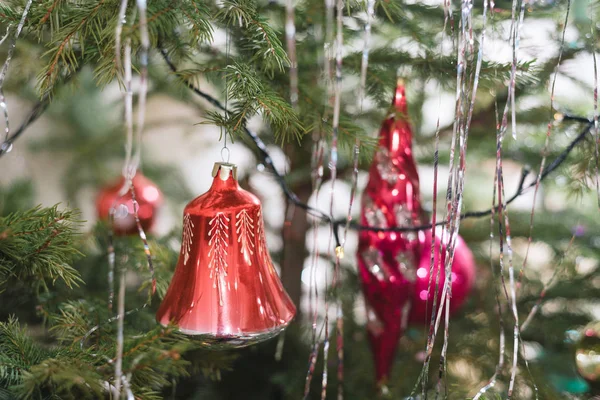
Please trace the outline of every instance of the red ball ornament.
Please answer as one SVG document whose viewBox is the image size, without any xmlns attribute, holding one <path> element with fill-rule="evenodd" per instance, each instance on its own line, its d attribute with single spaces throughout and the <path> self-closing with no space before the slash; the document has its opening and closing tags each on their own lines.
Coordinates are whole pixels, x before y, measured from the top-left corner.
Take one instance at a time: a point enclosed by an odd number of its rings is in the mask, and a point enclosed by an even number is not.
<svg viewBox="0 0 600 400">
<path fill-rule="evenodd" d="M 130 235 L 139 233 L 135 219 L 133 203 L 130 190 L 124 196 L 118 196 L 126 180 L 122 176 L 117 182 L 102 189 L 98 195 L 96 201 L 96 208 L 98 217 L 102 220 L 109 221 L 110 211 L 113 206 L 115 210 L 113 223 L 115 235 Z M 154 224 L 159 206 L 163 203 L 163 195 L 157 186 L 151 181 L 138 172 L 132 180 L 135 195 L 138 206 L 138 215 L 142 228 L 147 232 L 151 229 Z"/>
<path fill-rule="evenodd" d="M 374 357 L 377 383 L 382 386 L 389 377 L 399 339 L 403 332 L 412 296 L 420 253 L 419 235 L 415 232 L 383 232 L 361 231 L 359 236 L 358 257 L 359 274 L 367 308 L 367 325 L 368 335 Z M 379 144 L 369 174 L 369 181 L 362 197 L 361 224 L 373 227 L 385 228 L 420 224 L 422 211 L 419 190 L 419 178 L 412 154 L 412 133 L 408 119 L 404 82 L 399 80 L 392 103 L 392 110 L 381 127 Z"/>
<path fill-rule="evenodd" d="M 243 347 L 272 338 L 285 329 L 295 315 L 296 308 L 284 289 L 270 257 L 265 240 L 264 227 L 260 201 L 252 194 L 240 188 L 236 178 L 237 166 L 226 163 L 216 163 L 213 172 L 214 180 L 209 190 L 189 203 L 184 209 L 182 246 L 174 276 L 156 316 L 157 321 L 163 325 L 175 322 L 180 332 L 190 335 L 214 349 Z"/>
<path fill-rule="evenodd" d="M 412 322 L 430 324 L 433 302 L 436 291 L 435 283 L 438 271 L 440 270 L 439 284 L 437 292 L 438 296 L 436 308 L 439 309 L 445 277 L 444 269 L 446 252 L 446 246 L 442 247 L 440 260 L 440 249 L 442 229 L 437 228 L 435 238 L 434 263 L 431 287 L 429 285 L 431 261 L 431 250 L 432 230 L 427 230 L 421 242 L 421 254 L 419 266 L 416 272 L 416 279 L 412 304 L 409 319 Z M 472 253 L 463 239 L 458 235 L 455 246 L 452 264 L 450 314 L 455 313 L 466 301 L 475 281 L 475 261 Z M 443 239 L 447 241 L 447 236 Z"/>
</svg>

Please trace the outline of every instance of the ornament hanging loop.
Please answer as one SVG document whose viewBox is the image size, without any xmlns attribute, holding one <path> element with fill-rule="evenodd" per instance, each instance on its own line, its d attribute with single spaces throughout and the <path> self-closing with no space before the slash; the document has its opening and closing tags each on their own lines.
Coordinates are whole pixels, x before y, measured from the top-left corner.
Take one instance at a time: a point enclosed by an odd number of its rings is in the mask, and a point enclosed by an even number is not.
<svg viewBox="0 0 600 400">
<path fill-rule="evenodd" d="M 225 163 L 229 164 L 230 158 L 230 150 L 227 146 L 225 141 L 225 144 L 221 150 L 221 156 L 223 163 Z M 225 157 L 226 154 L 226 159 Z"/>
</svg>

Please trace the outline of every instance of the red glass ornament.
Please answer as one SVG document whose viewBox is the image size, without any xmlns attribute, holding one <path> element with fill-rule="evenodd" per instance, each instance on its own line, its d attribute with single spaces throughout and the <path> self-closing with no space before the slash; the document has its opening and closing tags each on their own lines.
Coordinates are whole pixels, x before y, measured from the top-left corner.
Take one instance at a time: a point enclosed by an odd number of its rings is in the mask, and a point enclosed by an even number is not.
<svg viewBox="0 0 600 400">
<path fill-rule="evenodd" d="M 265 240 L 264 227 L 260 201 L 252 194 L 240 188 L 236 178 L 236 168 L 234 164 L 216 163 L 213 172 L 214 180 L 209 190 L 189 203 L 184 210 L 184 225 L 181 251 L 173 278 L 156 316 L 157 321 L 164 326 L 173 321 L 182 333 L 193 336 L 214 349 L 242 347 L 268 339 L 276 335 L 286 327 L 295 315 L 296 308 L 284 289 L 271 260 Z"/>
<path fill-rule="evenodd" d="M 445 277 L 444 267 L 446 247 L 442 246 L 441 263 L 440 258 L 441 228 L 437 228 L 436 232 L 434 253 L 435 257 L 431 287 L 429 285 L 431 258 L 430 248 L 431 244 L 431 230 L 426 231 L 425 236 L 421 242 L 421 256 L 418 268 L 409 320 L 415 322 L 430 324 L 433 302 L 436 291 L 435 283 L 438 269 L 441 268 L 439 282 L 437 308 L 439 308 Z M 466 301 L 475 281 L 475 261 L 472 253 L 463 239 L 458 235 L 455 247 L 452 265 L 450 313 L 455 313 Z"/>
<path fill-rule="evenodd" d="M 103 220 L 108 220 L 111 207 L 115 207 L 115 212 L 113 224 L 115 234 L 120 235 L 128 235 L 137 234 L 138 230 L 134 214 L 133 202 L 130 191 L 120 198 L 119 193 L 123 186 L 125 181 L 122 176 L 118 181 L 102 189 L 98 195 L 96 201 L 96 208 L 98 217 Z M 163 203 L 163 195 L 157 186 L 147 178 L 138 172 L 132 180 L 136 199 L 138 206 L 138 215 L 142 228 L 147 232 L 151 229 L 154 224 L 159 206 Z"/>
<path fill-rule="evenodd" d="M 377 382 L 383 386 L 389 375 L 399 339 L 404 329 L 416 276 L 416 267 L 419 257 L 419 235 L 415 232 L 383 232 L 361 231 L 359 236 L 358 257 L 359 274 L 362 281 L 362 287 L 367 307 L 367 325 L 368 335 L 374 357 Z M 375 155 L 369 174 L 369 181 L 362 197 L 361 224 L 382 228 L 420 224 L 422 211 L 419 190 L 419 179 L 412 153 L 412 133 L 408 118 L 404 83 L 399 80 L 392 103 L 392 111 L 383 123 L 380 132 L 379 147 Z"/>
</svg>

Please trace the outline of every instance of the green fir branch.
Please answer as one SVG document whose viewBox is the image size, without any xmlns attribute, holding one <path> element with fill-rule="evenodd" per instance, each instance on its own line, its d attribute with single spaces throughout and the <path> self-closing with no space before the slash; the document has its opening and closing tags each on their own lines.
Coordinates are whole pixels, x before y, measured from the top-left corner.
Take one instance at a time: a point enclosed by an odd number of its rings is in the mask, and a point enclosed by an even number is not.
<svg viewBox="0 0 600 400">
<path fill-rule="evenodd" d="M 30 368 L 30 366 L 38 363 L 46 357 L 47 352 L 37 345 L 27 333 L 25 329 L 20 326 L 15 316 L 9 318 L 7 322 L 0 322 L 0 386 L 8 387 L 20 383 L 22 377 L 22 373 Z"/>
<path fill-rule="evenodd" d="M 4 217 L 0 217 L 0 292 L 13 282 L 28 282 L 37 294 L 40 290 L 49 291 L 49 285 L 54 285 L 59 279 L 70 287 L 79 285 L 82 281 L 77 271 L 70 265 L 74 259 L 81 255 L 76 246 L 80 222 L 78 213 L 69 209 L 59 210 L 58 206 L 47 208 L 37 207 L 27 211 L 19 211 Z"/>
</svg>

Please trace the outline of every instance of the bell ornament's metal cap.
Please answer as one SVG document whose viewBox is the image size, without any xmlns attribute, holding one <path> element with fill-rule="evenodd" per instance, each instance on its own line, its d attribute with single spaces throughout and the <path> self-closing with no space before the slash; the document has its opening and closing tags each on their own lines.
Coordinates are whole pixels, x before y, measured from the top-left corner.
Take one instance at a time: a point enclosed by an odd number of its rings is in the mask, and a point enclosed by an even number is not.
<svg viewBox="0 0 600 400">
<path fill-rule="evenodd" d="M 212 177 L 216 177 L 218 173 L 220 178 L 220 179 L 224 181 L 228 179 L 231 173 L 233 175 L 233 179 L 237 181 L 237 165 L 229 163 L 223 162 L 215 162 L 212 172 Z"/>
</svg>

